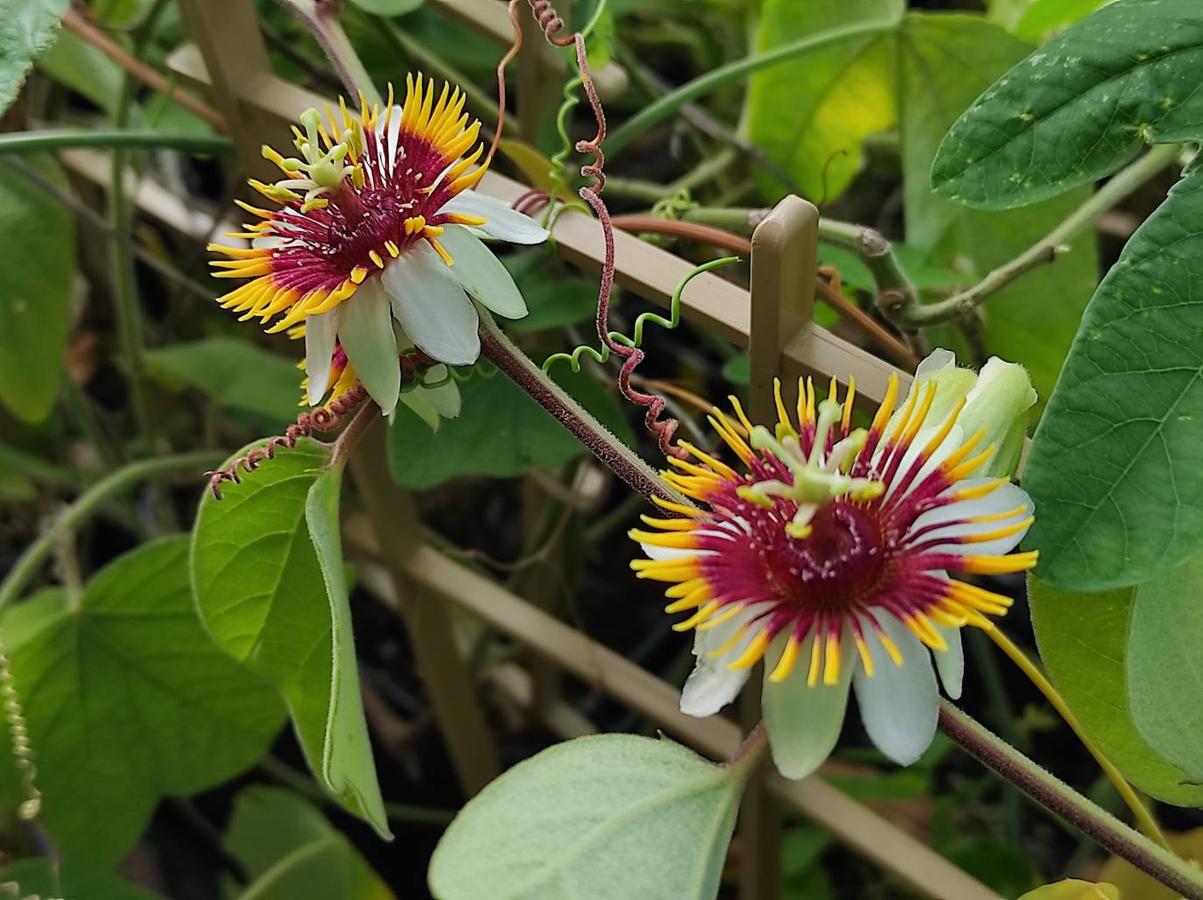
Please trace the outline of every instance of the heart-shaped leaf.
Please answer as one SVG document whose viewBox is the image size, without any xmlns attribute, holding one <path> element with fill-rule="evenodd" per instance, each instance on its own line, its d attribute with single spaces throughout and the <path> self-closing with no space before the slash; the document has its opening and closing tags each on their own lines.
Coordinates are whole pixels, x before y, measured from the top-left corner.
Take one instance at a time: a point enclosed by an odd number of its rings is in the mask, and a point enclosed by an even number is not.
<svg viewBox="0 0 1203 900">
<path fill-rule="evenodd" d="M 234 662 L 209 640 L 196 616 L 187 575 L 188 540 L 180 536 L 148 544 L 114 561 L 95 576 L 76 606 L 61 606 L 9 643 L 14 680 L 23 705 L 38 766 L 37 779 L 45 824 L 66 858 L 92 866 L 113 864 L 134 844 L 162 796 L 191 794 L 227 780 L 247 768 L 266 751 L 283 722 L 283 708 L 269 685 Z"/>
<path fill-rule="evenodd" d="M 329 451 L 315 441 L 303 439 L 291 450 L 284 450 L 239 484 L 228 485 L 220 502 L 208 494 L 201 503 L 193 539 L 191 568 L 196 600 L 202 621 L 219 646 L 273 684 L 283 695 L 310 767 L 321 784 L 349 810 L 369 822 L 383 837 L 390 837 L 377 782 L 361 701 L 337 523 L 340 469 L 328 469 Z"/>
<path fill-rule="evenodd" d="M 1203 137 L 1203 94 L 1197 90 L 1199 69 L 1203 62 L 1203 22 L 1196 0 L 1117 0 L 1055 37 L 998 80 L 959 119 L 946 136 L 933 165 L 932 182 L 939 194 L 978 208 L 999 209 L 1029 204 L 1105 177 L 1136 156 L 1145 144 L 1178 142 Z"/>
<path fill-rule="evenodd" d="M 552 747 L 509 770 L 468 803 L 443 836 L 430 863 L 429 884 L 437 900 L 497 900 L 502 897 L 521 897 L 527 900 L 562 900 L 567 897 L 637 897 L 641 900 L 714 899 L 746 774 L 744 767 L 715 766 L 673 742 L 629 735 L 611 734 L 580 738 Z"/>
<path fill-rule="evenodd" d="M 1140 734 L 1134 724 L 1128 697 L 1128 636 L 1136 590 L 1132 588 L 1089 594 L 1061 592 L 1033 578 L 1029 579 L 1029 600 L 1041 659 L 1054 682 L 1088 734 L 1136 787 L 1161 800 L 1182 806 L 1203 806 L 1203 786 L 1189 784 L 1188 774 L 1158 756 Z"/>
<path fill-rule="evenodd" d="M 1203 542 L 1203 469 L 1198 464 L 1198 451 L 1203 442 L 1203 303 L 1197 287 L 1203 277 L 1203 235 L 1197 226 L 1203 216 L 1203 177 L 1196 173 L 1177 183 L 1166 200 L 1135 233 L 1090 302 L 1034 440 L 1023 483 L 1035 502 L 1038 517 L 1026 544 L 1040 550 L 1039 578 L 1066 590 L 1101 590 L 1145 582 L 1191 556 Z"/>
<path fill-rule="evenodd" d="M 69 4 L 69 0 L 0 0 L 0 113 L 6 111 L 15 98 L 33 62 L 52 42 Z"/>
</svg>

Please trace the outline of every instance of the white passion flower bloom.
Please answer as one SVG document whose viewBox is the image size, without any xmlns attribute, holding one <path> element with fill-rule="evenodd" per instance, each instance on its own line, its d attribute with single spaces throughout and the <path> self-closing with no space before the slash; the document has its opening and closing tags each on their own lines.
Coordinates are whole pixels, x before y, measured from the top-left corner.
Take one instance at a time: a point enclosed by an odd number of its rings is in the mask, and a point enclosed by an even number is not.
<svg viewBox="0 0 1203 900">
<path fill-rule="evenodd" d="M 529 217 L 472 190 L 484 173 L 478 123 L 463 112 L 464 94 L 444 84 L 436 98 L 435 82 L 407 76 L 405 104 L 393 106 L 391 86 L 384 112 L 363 102 L 356 116 L 344 104 L 324 117 L 312 108 L 301 116 L 302 129 L 293 128 L 301 158 L 287 158 L 265 146 L 264 153 L 287 177 L 269 186 L 253 180 L 250 184 L 281 207 L 271 211 L 239 204 L 260 220 L 231 236 L 250 239 L 251 247 L 210 246 L 227 258 L 214 261 L 218 276 L 249 280 L 219 300 L 246 319 L 273 320 L 269 333 L 304 325 L 310 405 L 318 405 L 329 384 L 338 345 L 367 391 L 386 414 L 393 412 L 401 393 L 400 347 L 414 346 L 437 362 L 467 366 L 479 357 L 478 316 L 474 301 L 506 319 L 526 316 L 526 306 L 511 276 L 481 238 L 531 245 L 546 240 L 548 233 Z"/>
<path fill-rule="evenodd" d="M 658 501 L 673 518 L 643 517 L 649 529 L 630 532 L 648 557 L 631 563 L 640 577 L 667 582 L 668 612 L 688 615 L 674 629 L 695 631 L 696 665 L 682 692 L 681 709 L 694 717 L 713 715 L 737 696 L 755 663 L 764 660 L 763 711 L 773 758 L 783 775 L 799 779 L 813 772 L 834 749 L 852 692 L 868 734 L 880 751 L 899 764 L 913 763 L 930 744 L 937 725 L 939 678 L 950 697 L 960 696 L 964 666 L 959 629 L 1005 613 L 1012 600 L 955 576 L 1023 572 L 1036 564 L 1036 552 L 1012 553 L 1033 521 L 1033 503 L 1010 479 L 1005 457 L 1021 445 L 1024 413 L 1036 398 L 1022 367 L 991 359 L 979 375 L 956 367 L 949 351 L 937 351 L 920 365 L 910 393 L 897 413 L 898 379 L 894 378 L 869 429 L 852 427 L 854 382 L 840 403 L 834 378 L 827 399 L 818 400 L 812 382 L 800 383 L 796 413 L 787 412 L 777 385 L 778 421 L 769 428 L 753 425 L 733 397 L 733 415 L 716 412 L 710 422 L 741 463 L 735 468 L 683 441 L 691 460 L 670 459 L 666 480 L 701 506 Z"/>
</svg>

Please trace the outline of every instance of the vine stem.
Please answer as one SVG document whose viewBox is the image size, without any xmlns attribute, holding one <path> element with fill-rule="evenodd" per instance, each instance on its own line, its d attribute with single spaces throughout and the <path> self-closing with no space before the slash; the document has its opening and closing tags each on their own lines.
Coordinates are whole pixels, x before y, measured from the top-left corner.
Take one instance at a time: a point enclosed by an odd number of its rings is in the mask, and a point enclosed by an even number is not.
<svg viewBox="0 0 1203 900">
<path fill-rule="evenodd" d="M 891 18 L 826 30 L 735 61 L 714 69 L 663 95 L 610 133 L 607 143 L 607 152 L 611 157 L 619 152 L 636 137 L 651 127 L 666 119 L 687 103 L 727 83 L 756 71 L 782 63 L 807 52 L 860 38 L 868 38 L 887 33 L 896 27 L 897 21 Z"/>
<path fill-rule="evenodd" d="M 940 726 L 959 745 L 1047 809 L 1060 816 L 1104 847 L 1191 900 L 1203 900 L 1203 872 L 1128 826 L 1049 773 L 947 701 L 941 701 Z M 691 503 L 670 490 L 651 468 L 579 406 L 566 392 L 553 382 L 502 333 L 494 321 L 482 312 L 481 340 L 483 354 L 584 443 L 600 461 L 646 498 L 658 497 L 678 503 Z M 1122 783 L 1130 794 L 1131 789 L 1105 757 L 1085 739 L 1072 713 L 1049 683 L 1058 709 L 1105 769 L 1115 773 L 1117 789 Z M 1042 678 L 1038 670 L 1028 661 L 1034 672 Z"/>
<path fill-rule="evenodd" d="M 280 4 L 293 12 L 309 29 L 334 68 L 352 98 L 361 92 L 369 105 L 380 104 L 382 99 L 358 55 L 346 35 L 340 23 L 342 0 L 277 0 Z"/>
<path fill-rule="evenodd" d="M 1189 900 L 1203 900 L 1203 873 L 1189 862 L 1173 854 L 1145 836 L 1133 830 L 1014 749 L 947 700 L 941 700 L 939 719 L 941 729 L 968 752 L 1007 781 L 1017 786 L 1040 805 L 1055 813 L 1107 849 Z"/>
<path fill-rule="evenodd" d="M 1118 173 L 1043 238 L 1014 259 L 992 271 L 973 287 L 935 303 L 921 304 L 913 296 L 891 308 L 883 307 L 883 313 L 902 328 L 926 327 L 957 318 L 976 309 L 989 297 L 1023 274 L 1041 265 L 1052 262 L 1069 251 L 1067 243 L 1092 224 L 1102 215 L 1160 171 L 1177 160 L 1182 148 L 1177 144 L 1157 146 Z"/>
<path fill-rule="evenodd" d="M 23 589 L 37 573 L 42 564 L 53 554 L 57 541 L 62 533 L 75 530 L 97 512 L 103 504 L 144 480 L 185 471 L 200 471 L 220 463 L 221 456 L 211 451 L 198 451 L 133 462 L 113 472 L 94 484 L 71 504 L 28 546 L 0 584 L 0 611 L 19 597 Z"/>
<path fill-rule="evenodd" d="M 49 129 L 45 130 L 19 132 L 0 135 L 0 154 L 48 151 L 78 147 L 131 148 L 167 148 L 207 155 L 226 153 L 234 148 L 231 139 L 221 136 L 197 134 L 176 134 L 153 131 L 110 129 Z"/>
<path fill-rule="evenodd" d="M 582 407 L 562 388 L 542 372 L 501 330 L 492 316 L 482 309 L 480 332 L 482 353 L 518 386 L 528 394 L 576 437 L 605 465 L 633 489 L 647 498 L 656 497 L 675 503 L 688 503 L 685 498 L 668 487 L 653 469 Z"/>
<path fill-rule="evenodd" d="M 990 621 L 982 629 L 1003 652 L 1025 675 L 1058 712 L 1098 764 L 1106 777 L 1116 789 L 1135 817 L 1141 829 L 1148 837 L 1169 851 L 1169 844 L 1152 814 L 1117 768 L 1087 735 L 1073 712 L 1055 687 L 1025 653 Z"/>
</svg>

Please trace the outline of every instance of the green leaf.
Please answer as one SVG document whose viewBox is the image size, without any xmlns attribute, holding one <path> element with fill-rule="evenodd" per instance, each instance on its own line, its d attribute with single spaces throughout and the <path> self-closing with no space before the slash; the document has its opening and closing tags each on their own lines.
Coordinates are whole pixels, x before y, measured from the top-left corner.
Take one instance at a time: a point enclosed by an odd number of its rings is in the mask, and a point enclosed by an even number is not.
<svg viewBox="0 0 1203 900">
<path fill-rule="evenodd" d="M 0 114 L 7 110 L 15 98 L 33 62 L 51 42 L 68 7 L 69 0 L 0 0 Z M 4 234 L 12 234 L 8 229 L 2 229 Z M 6 248 L 6 257 L 12 249 Z"/>
<path fill-rule="evenodd" d="M 551 468 L 567 462 L 585 452 L 580 443 L 523 391 L 499 373 L 489 378 L 477 376 L 461 385 L 463 405 L 460 417 L 443 422 L 433 436 L 411 411 L 398 409 L 389 432 L 389 454 L 394 480 L 407 489 L 425 489 L 462 475 L 479 475 L 497 478 L 516 477 L 529 468 Z M 634 440 L 615 398 L 603 389 L 586 370 L 573 375 L 566 367 L 556 373 L 555 379 L 627 444 Z"/>
<path fill-rule="evenodd" d="M 964 268 L 967 259 L 978 277 L 1009 261 L 1042 238 L 1088 196 L 1086 189 L 1031 208 L 1003 213 L 978 213 L 933 195 L 929 179 L 932 158 L 945 131 L 979 92 L 1025 53 L 1028 47 L 994 24 L 972 16 L 910 14 L 899 30 L 897 47 L 901 116 L 907 245 L 926 255 L 926 264 L 947 270 Z M 988 352 L 1027 366 L 1040 399 L 1048 398 L 1098 274 L 1097 249 L 1092 234 L 1084 234 L 1071 243 L 1071 251 L 1054 264 L 1039 268 L 992 296 L 982 308 L 984 320 L 982 338 Z"/>
<path fill-rule="evenodd" d="M 727 360 L 722 367 L 721 372 L 722 377 L 733 384 L 744 386 L 750 384 L 750 357 L 744 353 L 740 353 Z"/>
<path fill-rule="evenodd" d="M 50 77 L 86 98 L 104 112 L 112 114 L 116 109 L 123 79 L 123 70 L 94 46 L 88 43 L 71 31 L 61 31 L 57 39 L 38 61 L 38 68 Z"/>
<path fill-rule="evenodd" d="M 744 115 L 748 137 L 784 167 L 807 196 L 828 203 L 842 193 L 860 169 L 862 141 L 867 134 L 892 128 L 896 121 L 891 36 L 886 35 L 842 43 L 758 71 L 749 78 Z M 836 27 L 873 20 L 896 20 L 906 5 L 900 0 L 763 0 L 754 37 L 755 52 L 763 52 L 781 44 Z M 783 187 L 770 178 L 762 177 L 762 188 L 769 197 L 779 196 Z"/>
<path fill-rule="evenodd" d="M 1203 471 L 1198 464 L 1198 449 L 1203 442 L 1203 306 L 1196 289 L 1203 271 L 1203 176 L 1195 174 L 1177 183 L 1162 206 L 1137 230 L 1091 300 L 1031 448 L 1023 484 L 1036 503 L 1037 520 L 1026 542 L 1041 551 L 1040 578 L 1056 586 L 1072 590 L 1099 590 L 1140 583 L 1185 560 L 1203 544 Z"/>
<path fill-rule="evenodd" d="M 411 12 L 422 6 L 424 0 L 351 0 L 354 4 L 369 13 L 385 16 L 400 16 Z"/>
<path fill-rule="evenodd" d="M 971 206 L 998 209 L 1029 204 L 1101 178 L 1131 160 L 1145 144 L 1178 142 L 1203 137 L 1203 94 L 1197 90 L 1199 66 L 1203 63 L 1203 23 L 1196 0 L 1118 0 L 1054 38 L 990 87 L 954 125 L 941 146 L 932 168 L 932 182 L 940 194 Z"/>
<path fill-rule="evenodd" d="M 1033 622 L 1041 658 L 1048 673 L 1083 726 L 1100 748 L 1139 789 L 1161 800 L 1183 806 L 1203 806 L 1203 787 L 1183 783 L 1189 780 L 1186 773 L 1157 756 L 1137 730 L 1130 711 L 1127 688 L 1128 636 L 1135 590 L 1131 588 L 1095 594 L 1063 593 L 1034 578 L 1029 578 L 1029 595 Z"/>
<path fill-rule="evenodd" d="M 53 867 L 49 860 L 32 858 L 16 862 L 0 870 L 0 891 L 4 891 L 9 883 L 17 886 L 13 898 L 59 897 L 63 896 L 91 900 L 155 900 L 160 896 L 128 882 L 113 873 L 80 868 L 69 861 Z"/>
<path fill-rule="evenodd" d="M 432 858 L 428 878 L 432 893 L 439 900 L 498 900 L 521 897 L 525 900 L 562 900 L 567 897 L 638 897 L 642 900 L 714 899 L 746 774 L 741 769 L 713 765 L 672 741 L 612 734 L 583 737 L 552 747 L 510 769 L 467 804 L 445 833 Z"/>
<path fill-rule="evenodd" d="M 528 306 L 528 315 L 524 318 L 507 323 L 507 330 L 514 333 L 538 332 L 563 327 L 591 320 L 595 316 L 598 294 L 597 282 L 570 273 L 563 267 L 555 253 L 544 246 L 505 256 L 503 262 L 513 277 Z"/>
<path fill-rule="evenodd" d="M 257 785 L 244 790 L 237 796 L 224 843 L 227 850 L 242 866 L 252 881 L 240 900 L 332 900 L 391 900 L 394 896 L 350 842 L 332 827 L 320 811 L 295 793 L 281 788 Z"/>
<path fill-rule="evenodd" d="M 114 864 L 137 841 L 160 797 L 196 793 L 242 772 L 265 752 L 282 724 L 282 710 L 270 687 L 229 659 L 208 639 L 196 618 L 186 572 L 187 540 L 180 536 L 147 544 L 113 562 L 94 577 L 76 608 L 63 608 L 51 621 L 42 623 L 11 655 L 14 682 L 23 701 L 32 746 L 37 756 L 44 823 L 66 858 L 93 866 Z"/>
<path fill-rule="evenodd" d="M 245 410 L 279 421 L 290 421 L 297 413 L 301 377 L 295 364 L 246 340 L 228 337 L 214 337 L 151 351 L 145 354 L 148 369 L 152 376 L 170 386 L 184 385 L 200 390 L 224 408 Z"/>
<path fill-rule="evenodd" d="M 45 420 L 53 407 L 63 369 L 71 316 L 71 289 L 75 263 L 75 236 L 73 214 L 30 181 L 7 170 L 0 182 L 0 233 L 5 236 L 4 252 L 0 254 L 0 401 L 19 418 L 30 423 Z M 44 177 L 66 190 L 66 178 L 51 158 L 29 157 Z M 0 0 L 0 60 L 9 60 L 4 51 L 4 30 L 13 12 L 4 13 Z"/>
<path fill-rule="evenodd" d="M 1190 774 L 1193 782 L 1203 784 L 1203 657 L 1198 650 L 1203 644 L 1203 604 L 1198 603 L 1203 584 L 1203 555 L 1197 555 L 1149 582 L 1136 587 L 1128 645 L 1128 694 L 1135 723 L 1144 740 L 1162 757 Z"/>
<path fill-rule="evenodd" d="M 203 623 L 220 647 L 275 686 L 284 698 L 309 765 L 320 783 L 347 809 L 372 824 L 382 836 L 389 837 L 376 777 L 359 692 L 346 591 L 342 578 L 337 528 L 338 471 L 328 471 L 329 451 L 312 440 L 302 439 L 293 450 L 283 450 L 239 484 L 225 485 L 221 502 L 207 494 L 201 502 L 193 538 L 191 569 L 196 601 Z"/>
<path fill-rule="evenodd" d="M 1075 879 L 1067 879 L 1056 883 L 1044 885 L 1022 895 L 1018 900 L 1120 900 L 1120 893 L 1118 888 L 1113 884 L 1088 882 Z"/>
</svg>

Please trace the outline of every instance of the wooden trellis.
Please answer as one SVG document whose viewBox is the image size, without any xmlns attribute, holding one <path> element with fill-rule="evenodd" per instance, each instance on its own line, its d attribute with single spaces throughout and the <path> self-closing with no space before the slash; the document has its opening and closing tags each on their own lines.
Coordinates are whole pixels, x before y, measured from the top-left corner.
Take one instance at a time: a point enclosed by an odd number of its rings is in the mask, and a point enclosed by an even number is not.
<svg viewBox="0 0 1203 900">
<path fill-rule="evenodd" d="M 397 611 L 408 627 L 434 712 L 465 791 L 474 792 L 498 774 L 498 762 L 474 682 L 456 640 L 452 610 L 460 609 L 530 649 L 552 671 L 570 674 L 638 710 L 666 732 L 703 753 L 721 759 L 735 751 L 744 729 L 726 718 L 693 719 L 678 711 L 679 690 L 551 615 L 532 600 L 515 595 L 426 542 L 410 495 L 391 484 L 384 455 L 382 427 L 369 433 L 351 462 L 354 480 L 373 489 L 360 491 L 364 510 L 346 523 L 345 538 L 350 554 L 363 561 L 363 584 Z M 879 401 L 895 368 L 812 322 L 818 212 L 798 197 L 786 197 L 754 231 L 750 291 L 710 273 L 695 277 L 683 294 L 683 316 L 693 324 L 748 350 L 751 362 L 751 405 L 754 418 L 772 419 L 772 408 L 763 408 L 774 375 L 788 382 L 805 373 L 822 378 L 855 376 L 860 394 Z M 743 900 L 769 900 L 776 885 L 776 817 L 780 809 L 797 811 L 927 896 L 952 900 L 984 900 L 998 895 L 900 828 L 816 776 L 795 783 L 764 769 L 743 815 L 745 867 L 753 873 L 740 887 Z M 243 165 L 250 173 L 261 171 L 263 143 L 286 145 L 287 128 L 303 110 L 327 100 L 273 75 L 251 0 L 178 0 L 192 41 L 172 55 L 170 66 L 184 81 L 208 94 L 227 122 Z M 676 285 L 694 264 L 627 234 L 615 234 L 617 282 L 645 301 L 667 307 Z M 538 668 L 508 664 L 489 676 L 551 730 L 567 738 L 594 728 L 552 689 L 540 688 Z M 600 268 L 603 246 L 600 225 L 588 215 L 568 210 L 557 219 L 553 234 L 556 248 L 570 262 L 592 272 Z M 433 0 L 433 4 L 502 44 L 511 40 L 504 4 L 490 0 Z M 137 194 L 142 208 L 187 231 L 187 215 L 152 191 Z M 488 172 L 478 189 L 509 203 L 528 187 L 495 172 Z M 518 65 L 549 66 L 538 43 L 530 40 Z M 519 78 L 518 109 L 523 110 L 523 88 L 539 79 Z M 87 168 L 82 157 L 72 167 Z"/>
</svg>

